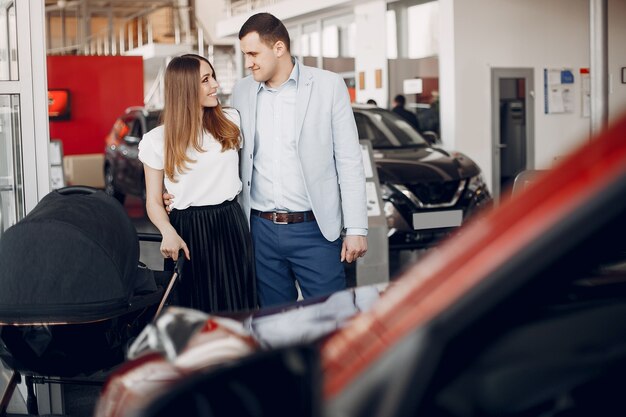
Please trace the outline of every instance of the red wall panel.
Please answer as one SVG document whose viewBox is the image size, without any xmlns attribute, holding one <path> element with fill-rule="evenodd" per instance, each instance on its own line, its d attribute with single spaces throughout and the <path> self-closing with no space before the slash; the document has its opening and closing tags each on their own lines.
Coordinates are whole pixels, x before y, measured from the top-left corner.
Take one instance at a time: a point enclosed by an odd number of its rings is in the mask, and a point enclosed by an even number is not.
<svg viewBox="0 0 626 417">
<path fill-rule="evenodd" d="M 69 89 L 71 96 L 71 112 L 70 119 L 65 121 L 50 121 L 50 138 L 63 140 L 64 155 L 104 153 L 104 139 L 118 116 L 122 114 L 127 107 L 143 105 L 143 57 L 105 56 L 49 56 L 47 59 L 48 89 Z"/>
</svg>

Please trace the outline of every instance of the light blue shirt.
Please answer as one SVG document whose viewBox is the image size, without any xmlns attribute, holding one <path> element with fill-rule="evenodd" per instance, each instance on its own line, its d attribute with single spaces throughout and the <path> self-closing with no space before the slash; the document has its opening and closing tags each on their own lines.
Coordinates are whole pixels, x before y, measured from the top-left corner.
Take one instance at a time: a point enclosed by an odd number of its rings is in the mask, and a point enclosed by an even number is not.
<svg viewBox="0 0 626 417">
<path fill-rule="evenodd" d="M 306 211 L 311 210 L 311 206 L 300 167 L 296 146 L 295 124 L 296 120 L 295 112 L 296 108 L 297 84 L 299 69 L 297 61 L 288 79 L 279 88 L 272 88 L 261 82 L 257 94 L 257 109 L 254 160 L 252 178 L 251 199 L 251 208 L 261 211 L 287 210 L 292 211 Z"/>
<path fill-rule="evenodd" d="M 280 86 L 276 88 L 271 88 L 264 82 L 260 83 L 257 93 L 257 107 L 253 170 L 252 175 L 252 186 L 250 192 L 251 208 L 260 211 L 274 211 L 278 210 L 295 211 L 311 211 L 311 204 L 308 197 L 297 151 L 296 134 L 296 100 L 298 87 L 299 69 L 298 61 L 294 60 L 294 66 L 288 79 Z M 345 230 L 347 235 L 367 235 L 367 229 L 351 228 Z"/>
</svg>

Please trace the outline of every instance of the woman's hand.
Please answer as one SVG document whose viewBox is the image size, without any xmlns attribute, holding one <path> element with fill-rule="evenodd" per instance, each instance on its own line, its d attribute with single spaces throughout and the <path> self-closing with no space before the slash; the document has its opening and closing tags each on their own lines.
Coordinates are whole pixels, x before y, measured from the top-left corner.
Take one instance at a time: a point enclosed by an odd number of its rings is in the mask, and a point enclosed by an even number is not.
<svg viewBox="0 0 626 417">
<path fill-rule="evenodd" d="M 190 254 L 188 248 L 186 244 L 180 236 L 177 233 L 173 232 L 171 233 L 167 233 L 163 235 L 163 238 L 161 243 L 160 250 L 164 258 L 171 258 L 175 261 L 177 261 L 179 252 L 181 249 L 184 251 L 186 259 L 189 260 L 190 258 Z"/>
</svg>

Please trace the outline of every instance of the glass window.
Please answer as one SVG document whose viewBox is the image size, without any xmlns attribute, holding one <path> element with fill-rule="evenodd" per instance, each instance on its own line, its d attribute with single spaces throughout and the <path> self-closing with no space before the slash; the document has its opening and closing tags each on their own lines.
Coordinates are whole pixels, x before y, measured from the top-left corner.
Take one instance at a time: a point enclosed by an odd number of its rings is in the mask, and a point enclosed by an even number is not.
<svg viewBox="0 0 626 417">
<path fill-rule="evenodd" d="M 340 56 L 345 57 L 355 57 L 356 51 L 356 22 L 352 22 L 347 26 L 342 27 L 340 31 Z"/>
<path fill-rule="evenodd" d="M 12 1 L 0 0 L 0 80 L 19 80 L 18 70 L 17 41 L 16 16 L 15 11 L 15 6 Z"/>
<path fill-rule="evenodd" d="M 309 39 L 309 35 L 307 34 L 303 34 L 300 36 L 299 43 L 299 47 L 302 56 L 310 56 Z"/>
<path fill-rule="evenodd" d="M 153 113 L 155 114 L 150 114 L 147 119 L 147 131 L 149 131 L 155 128 L 160 125 L 160 114 L 158 113 Z"/>
<path fill-rule="evenodd" d="M 388 10 L 386 13 L 386 26 L 387 34 L 386 38 L 387 42 L 387 59 L 394 59 L 398 58 L 398 46 L 396 18 L 396 14 L 395 10 Z"/>
<path fill-rule="evenodd" d="M 135 118 L 132 122 L 131 121 L 132 125 L 130 136 L 137 138 L 141 138 L 143 135 L 141 123 L 141 121 L 139 118 Z"/>
<path fill-rule="evenodd" d="M 290 48 L 292 56 L 300 56 L 301 44 L 301 39 L 299 29 L 298 27 L 289 27 L 287 28 L 290 38 L 290 44 L 291 42 Z"/>
<path fill-rule="evenodd" d="M 316 57 L 320 55 L 320 34 L 318 30 L 318 24 L 316 22 L 303 25 L 300 46 L 301 46 L 302 56 L 314 56 Z"/>
<path fill-rule="evenodd" d="M 323 47 L 322 49 L 324 57 L 339 57 L 339 28 L 336 26 L 326 26 L 323 30 Z"/>
<path fill-rule="evenodd" d="M 354 20 L 354 15 L 349 14 L 330 17 L 323 20 L 323 30 L 322 34 L 323 38 L 323 46 L 322 51 L 325 57 L 354 57 L 355 53 L 356 27 Z"/>
<path fill-rule="evenodd" d="M 382 132 L 381 130 L 377 128 L 367 116 L 356 111 L 354 114 L 358 132 L 359 139 L 367 139 L 371 140 L 373 147 L 390 147 L 394 146 L 387 138 Z"/>
<path fill-rule="evenodd" d="M 371 111 L 373 123 L 380 127 L 381 131 L 389 132 L 396 141 L 400 143 L 400 146 L 408 146 L 417 145 L 422 146 L 428 144 L 414 128 L 403 119 L 392 112 L 382 109 L 372 109 Z"/>
<path fill-rule="evenodd" d="M 438 55 L 438 19 L 439 5 L 437 1 L 410 6 L 407 10 L 408 16 L 408 58 L 412 58 L 416 59 Z"/>
<path fill-rule="evenodd" d="M 22 148 L 19 116 L 20 112 L 19 95 L 14 94 L 8 95 L 0 95 L 0 235 L 9 227 L 24 216 L 23 170 L 22 165 Z"/>
</svg>

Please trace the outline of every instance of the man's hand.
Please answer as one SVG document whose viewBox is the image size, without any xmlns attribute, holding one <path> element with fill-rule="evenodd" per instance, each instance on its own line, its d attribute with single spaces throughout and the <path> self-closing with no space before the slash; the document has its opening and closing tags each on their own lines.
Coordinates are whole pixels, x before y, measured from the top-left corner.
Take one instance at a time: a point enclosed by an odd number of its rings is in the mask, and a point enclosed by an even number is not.
<svg viewBox="0 0 626 417">
<path fill-rule="evenodd" d="M 341 254 L 341 262 L 345 261 L 349 263 L 356 261 L 360 257 L 364 256 L 367 251 L 367 240 L 366 236 L 354 235 L 348 235 L 344 237 Z"/>
<path fill-rule="evenodd" d="M 171 211 L 170 205 L 173 203 L 174 195 L 164 192 L 162 196 L 164 205 L 167 212 L 169 214 Z"/>
</svg>

